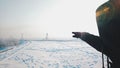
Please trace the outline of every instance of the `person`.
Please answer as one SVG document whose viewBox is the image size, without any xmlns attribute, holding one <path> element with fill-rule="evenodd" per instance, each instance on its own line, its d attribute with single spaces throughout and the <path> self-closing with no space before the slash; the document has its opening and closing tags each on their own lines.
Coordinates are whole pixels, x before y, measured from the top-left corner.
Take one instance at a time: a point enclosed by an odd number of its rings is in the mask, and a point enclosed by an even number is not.
<svg viewBox="0 0 120 68">
<path fill-rule="evenodd" d="M 99 32 L 99 36 L 96 36 L 91 34 L 87 32 L 71 32 L 74 34 L 73 37 L 82 39 L 82 40 L 86 42 L 94 48 L 99 51 L 103 53 L 110 58 L 111 62 L 111 63 L 110 67 L 113 68 L 120 68 L 120 0 L 110 0 L 108 1 L 99 7 L 96 11 L 96 16 L 97 24 Z"/>
</svg>

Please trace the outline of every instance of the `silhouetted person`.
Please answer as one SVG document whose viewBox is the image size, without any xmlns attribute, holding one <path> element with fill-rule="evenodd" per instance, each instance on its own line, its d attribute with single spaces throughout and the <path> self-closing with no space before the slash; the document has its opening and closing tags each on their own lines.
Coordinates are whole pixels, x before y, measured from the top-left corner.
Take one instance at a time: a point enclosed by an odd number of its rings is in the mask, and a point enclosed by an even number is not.
<svg viewBox="0 0 120 68">
<path fill-rule="evenodd" d="M 73 37 L 80 38 L 89 44 L 97 50 L 104 53 L 106 55 L 110 58 L 112 62 L 111 67 L 112 68 L 120 68 L 120 0 L 109 0 L 109 1 L 105 3 L 97 9 L 96 14 L 97 23 L 100 36 L 95 36 L 86 32 L 73 32 L 74 36 L 73 34 Z"/>
</svg>

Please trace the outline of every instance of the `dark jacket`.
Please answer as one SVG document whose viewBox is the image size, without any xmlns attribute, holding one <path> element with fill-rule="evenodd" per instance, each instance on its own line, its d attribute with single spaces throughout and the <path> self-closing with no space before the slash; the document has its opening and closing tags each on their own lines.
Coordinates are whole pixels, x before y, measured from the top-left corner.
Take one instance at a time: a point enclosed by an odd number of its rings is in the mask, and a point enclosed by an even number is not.
<svg viewBox="0 0 120 68">
<path fill-rule="evenodd" d="M 80 38 L 85 41 L 97 50 L 101 52 L 103 48 L 103 53 L 105 54 L 111 59 L 112 63 L 112 68 L 120 68 L 120 15 L 118 10 L 116 10 L 115 6 L 110 2 L 109 1 L 107 2 L 98 8 L 96 12 L 96 16 L 98 28 L 100 36 L 95 36 L 91 34 L 88 33 L 87 32 L 83 38 Z"/>
</svg>

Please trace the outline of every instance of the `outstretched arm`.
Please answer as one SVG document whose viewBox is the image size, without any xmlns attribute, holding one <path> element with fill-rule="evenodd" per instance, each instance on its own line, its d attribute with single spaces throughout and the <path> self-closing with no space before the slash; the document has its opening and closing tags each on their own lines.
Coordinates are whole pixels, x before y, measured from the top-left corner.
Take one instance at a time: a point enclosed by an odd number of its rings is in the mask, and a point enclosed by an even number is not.
<svg viewBox="0 0 120 68">
<path fill-rule="evenodd" d="M 104 45 L 100 37 L 96 36 L 93 35 L 86 32 L 71 32 L 74 34 L 73 37 L 82 39 L 82 40 L 86 42 L 97 50 L 101 52 L 103 50 L 101 49 L 105 47 L 103 47 Z"/>
</svg>

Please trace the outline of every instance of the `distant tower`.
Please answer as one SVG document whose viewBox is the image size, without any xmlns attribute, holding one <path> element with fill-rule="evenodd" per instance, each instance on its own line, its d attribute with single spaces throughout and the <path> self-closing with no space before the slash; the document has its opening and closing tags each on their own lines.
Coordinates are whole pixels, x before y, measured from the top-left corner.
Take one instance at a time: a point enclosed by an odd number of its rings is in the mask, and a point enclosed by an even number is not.
<svg viewBox="0 0 120 68">
<path fill-rule="evenodd" d="M 21 40 L 23 40 L 23 34 L 21 34 Z"/>
<path fill-rule="evenodd" d="M 21 35 L 20 39 L 19 44 L 22 44 L 24 41 L 22 32 Z"/>
<path fill-rule="evenodd" d="M 44 39 L 48 40 L 48 33 L 46 33 L 46 38 Z"/>
</svg>

